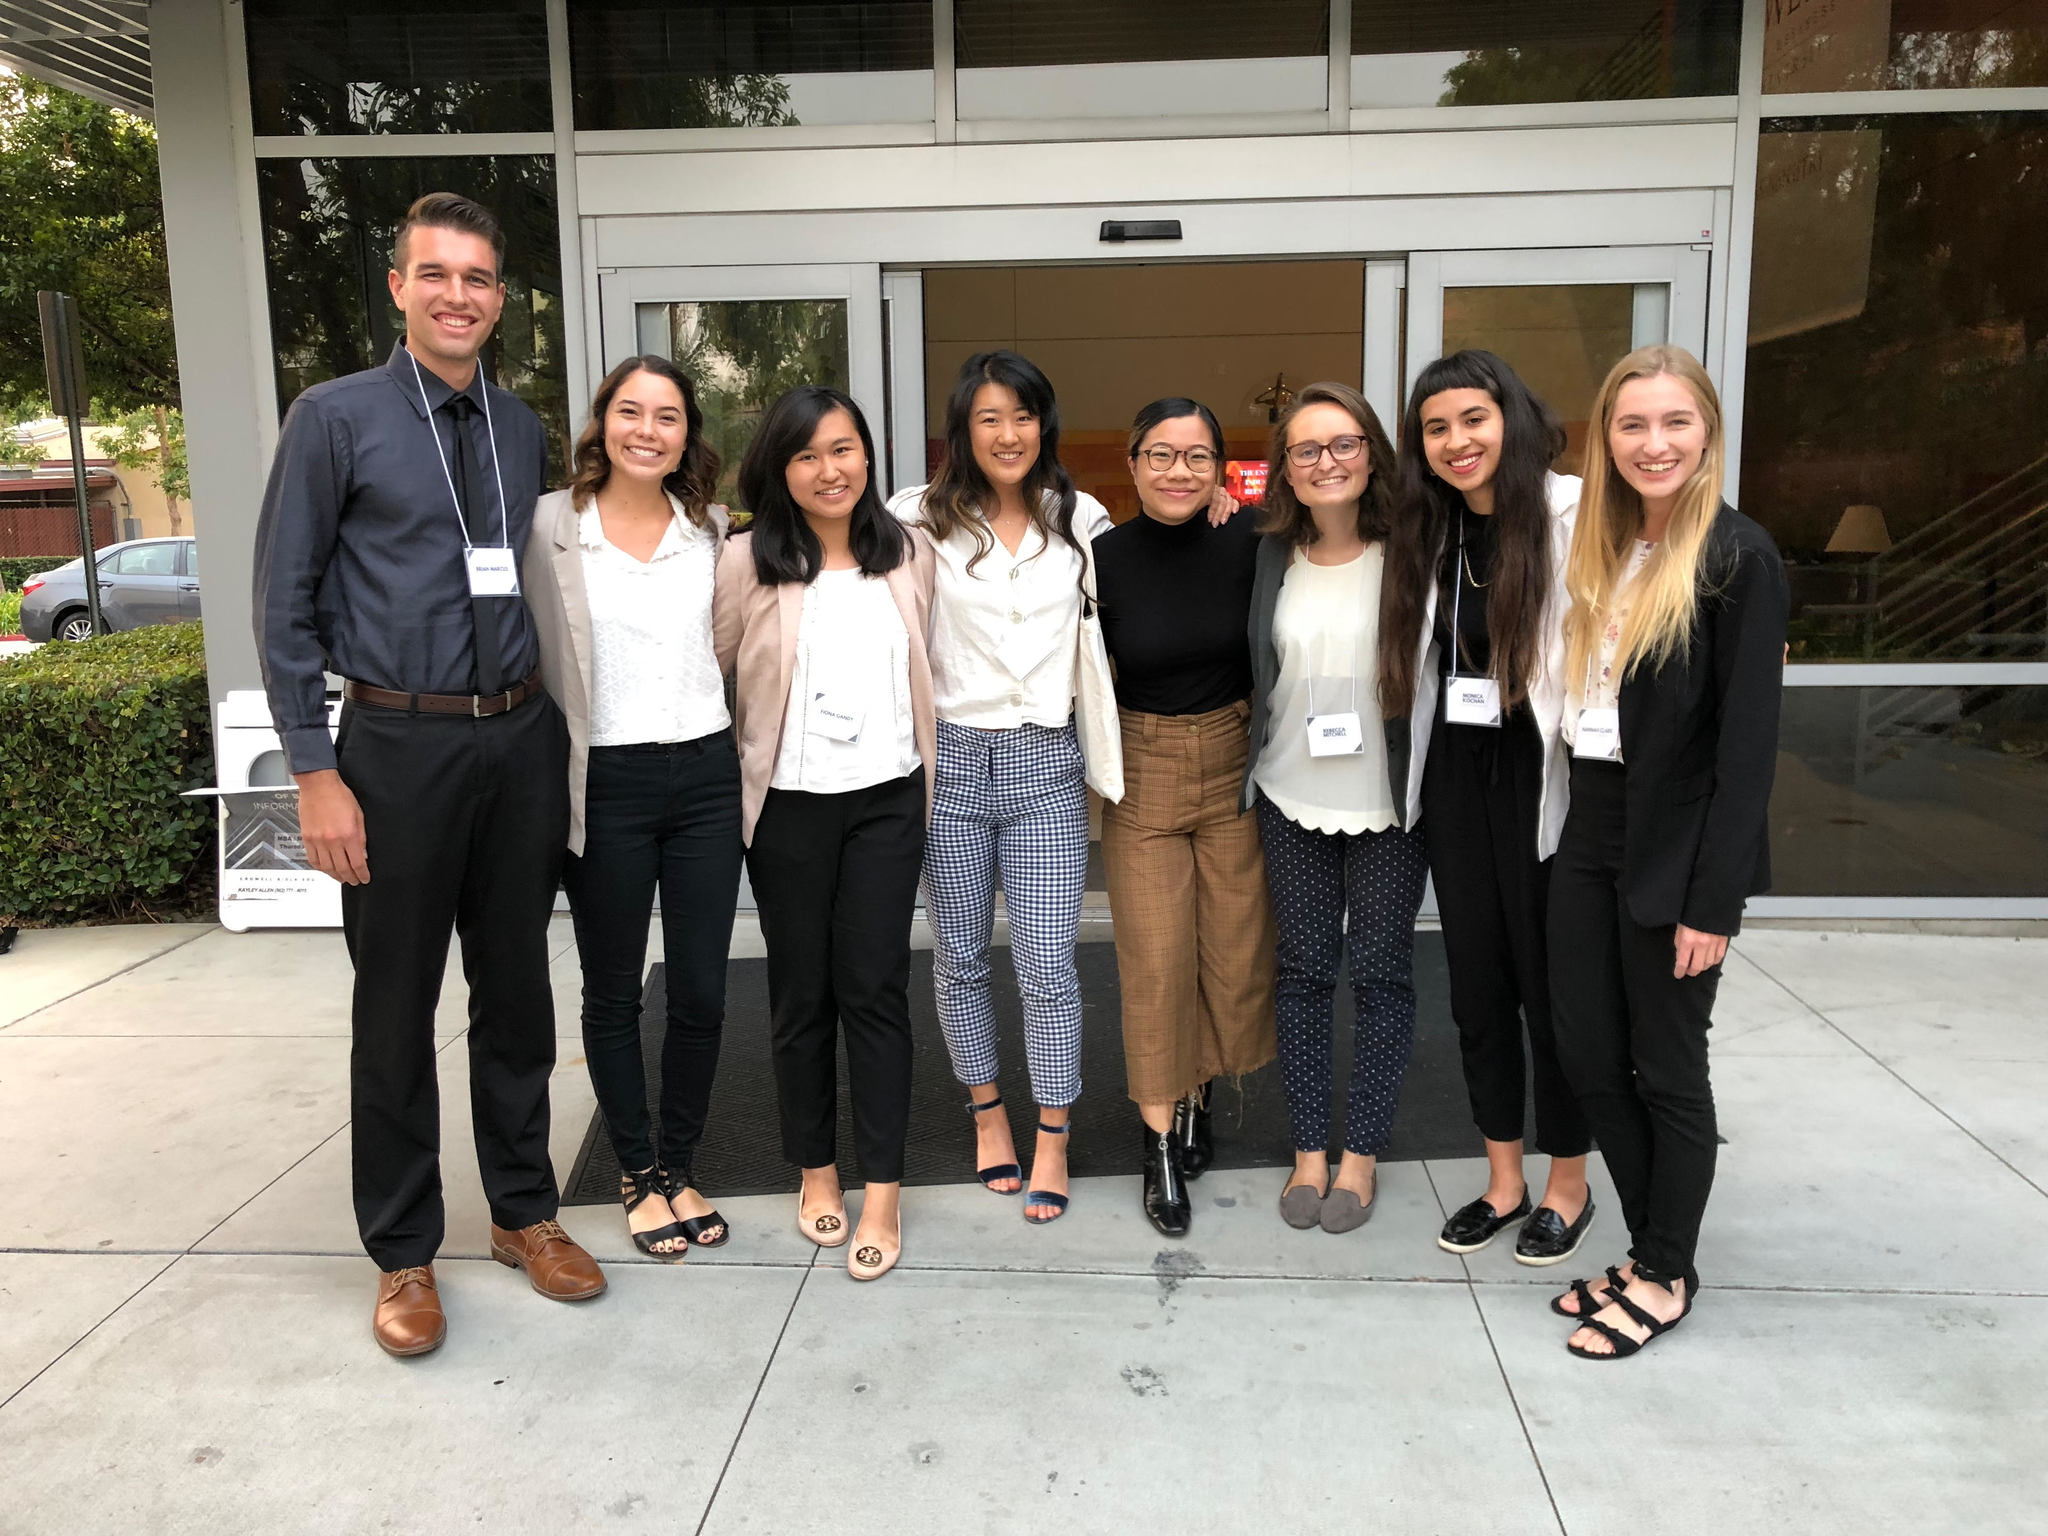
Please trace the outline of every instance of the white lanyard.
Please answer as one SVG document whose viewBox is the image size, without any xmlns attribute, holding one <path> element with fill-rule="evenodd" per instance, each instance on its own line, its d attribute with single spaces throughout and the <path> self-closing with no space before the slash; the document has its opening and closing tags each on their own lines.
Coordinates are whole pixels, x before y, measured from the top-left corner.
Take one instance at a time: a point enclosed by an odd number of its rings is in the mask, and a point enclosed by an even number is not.
<svg viewBox="0 0 2048 1536">
<path fill-rule="evenodd" d="M 1323 715 L 1316 711 L 1313 690 L 1315 667 L 1313 654 L 1306 657 L 1305 675 L 1308 697 L 1306 728 L 1309 753 L 1312 758 L 1358 754 L 1364 751 L 1362 724 L 1357 708 L 1357 690 L 1362 664 L 1362 627 L 1354 629 L 1354 655 L 1350 678 L 1351 690 L 1350 710 Z"/>
<path fill-rule="evenodd" d="M 1446 682 L 1444 707 L 1446 723 L 1498 728 L 1503 723 L 1498 681 L 1493 677 L 1459 677 L 1459 658 L 1462 642 L 1460 626 L 1462 588 L 1470 574 L 1466 551 L 1464 515 L 1461 508 L 1458 518 L 1457 564 L 1454 573 L 1454 597 L 1450 644 L 1450 670 Z"/>
<path fill-rule="evenodd" d="M 455 486 L 446 452 L 441 443 L 433 419 L 433 407 L 426 394 L 419 365 L 408 349 L 407 355 L 412 364 L 423 405 L 427 412 L 427 423 L 451 496 L 466 550 L 474 548 Z M 499 462 L 486 387 L 483 391 L 483 406 L 501 514 L 501 541 L 504 548 L 510 548 L 507 504 L 503 491 Z M 463 430 L 459 419 L 455 424 L 455 430 Z"/>
</svg>

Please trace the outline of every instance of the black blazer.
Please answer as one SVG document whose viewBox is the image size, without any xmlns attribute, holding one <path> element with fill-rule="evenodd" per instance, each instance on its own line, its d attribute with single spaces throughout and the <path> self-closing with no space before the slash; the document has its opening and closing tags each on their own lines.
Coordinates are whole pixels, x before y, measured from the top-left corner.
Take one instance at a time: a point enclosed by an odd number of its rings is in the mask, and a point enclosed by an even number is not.
<svg viewBox="0 0 2048 1536">
<path fill-rule="evenodd" d="M 1769 889 L 1768 807 L 1775 769 L 1788 613 L 1788 583 L 1776 545 L 1760 526 L 1724 503 L 1715 516 L 1703 555 L 1699 613 L 1689 650 L 1653 670 L 1638 667 L 1624 682 L 1619 694 L 1620 734 L 1626 778 L 1626 824 L 1622 891 L 1633 919 L 1643 926 L 1683 925 L 1709 934 L 1736 935 L 1746 897 Z"/>
</svg>

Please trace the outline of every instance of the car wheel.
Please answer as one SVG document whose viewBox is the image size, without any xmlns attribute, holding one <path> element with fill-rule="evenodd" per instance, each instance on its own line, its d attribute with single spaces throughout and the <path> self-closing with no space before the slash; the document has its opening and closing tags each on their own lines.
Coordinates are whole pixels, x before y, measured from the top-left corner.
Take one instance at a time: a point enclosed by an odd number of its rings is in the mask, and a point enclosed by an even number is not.
<svg viewBox="0 0 2048 1536">
<path fill-rule="evenodd" d="M 77 642 L 92 638 L 94 633 L 89 612 L 84 610 L 76 610 L 61 617 L 53 628 L 53 639 L 66 642 Z"/>
</svg>

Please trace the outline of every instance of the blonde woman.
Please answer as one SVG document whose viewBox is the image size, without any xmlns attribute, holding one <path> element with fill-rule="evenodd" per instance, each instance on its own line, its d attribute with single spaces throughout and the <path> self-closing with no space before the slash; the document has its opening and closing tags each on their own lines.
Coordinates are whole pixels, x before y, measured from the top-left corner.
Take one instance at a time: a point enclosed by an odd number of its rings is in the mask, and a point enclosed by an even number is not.
<svg viewBox="0 0 2048 1536">
<path fill-rule="evenodd" d="M 1655 345 L 1632 353 L 1612 369 L 1594 402 L 1579 509 L 1567 569 L 1564 739 L 1571 753 L 1570 804 L 1552 874 L 1548 927 L 1553 1011 L 1560 1058 L 1609 1168 L 1631 1236 L 1630 1258 L 1598 1282 L 1576 1281 L 1551 1306 L 1579 1323 L 1567 1346 L 1584 1359 L 1626 1358 L 1689 1314 L 1698 1285 L 1694 1253 L 1714 1170 L 1717 1138 L 1707 1039 L 1723 959 L 1748 897 L 1769 887 L 1767 810 L 1774 771 L 1788 603 L 1787 577 L 1770 536 L 1723 501 L 1724 449 L 1719 398 L 1699 362 L 1682 348 Z"/>
</svg>

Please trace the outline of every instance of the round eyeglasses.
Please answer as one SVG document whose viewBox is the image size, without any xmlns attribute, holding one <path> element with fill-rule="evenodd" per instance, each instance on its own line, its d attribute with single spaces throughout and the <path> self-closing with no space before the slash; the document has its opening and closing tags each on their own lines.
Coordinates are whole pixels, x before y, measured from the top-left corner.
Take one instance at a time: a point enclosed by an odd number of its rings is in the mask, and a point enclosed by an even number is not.
<svg viewBox="0 0 2048 1536">
<path fill-rule="evenodd" d="M 1366 440 L 1361 436 L 1348 434 L 1339 436 L 1326 443 L 1307 441 L 1290 445 L 1286 450 L 1286 458 L 1294 467 L 1311 468 L 1317 464 L 1326 450 L 1337 463 L 1345 463 L 1357 458 L 1364 449 Z"/>
<path fill-rule="evenodd" d="M 1158 444 L 1144 450 L 1137 455 L 1155 472 L 1163 473 L 1171 470 L 1177 461 L 1184 461 L 1191 472 L 1197 475 L 1205 475 L 1215 470 L 1220 457 L 1209 448 L 1199 446 L 1181 450 L 1177 450 L 1163 444 Z"/>
</svg>

